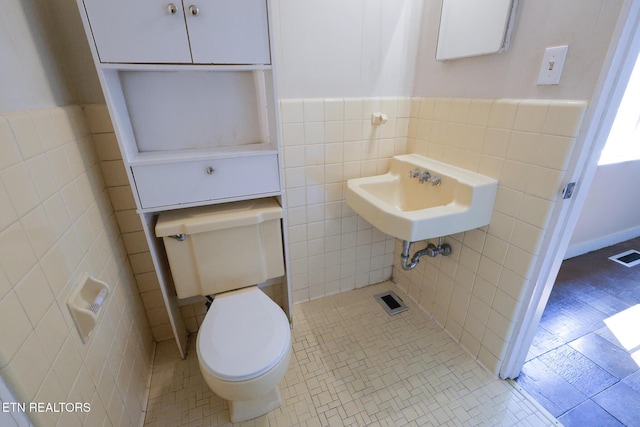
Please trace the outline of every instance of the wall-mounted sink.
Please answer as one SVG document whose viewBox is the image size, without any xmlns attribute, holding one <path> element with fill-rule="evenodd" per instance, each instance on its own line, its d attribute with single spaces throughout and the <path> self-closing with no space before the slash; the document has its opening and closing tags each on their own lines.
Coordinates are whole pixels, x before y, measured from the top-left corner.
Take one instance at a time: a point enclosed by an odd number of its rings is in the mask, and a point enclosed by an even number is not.
<svg viewBox="0 0 640 427">
<path fill-rule="evenodd" d="M 449 235 L 480 227 L 489 224 L 497 191 L 497 181 L 489 177 L 416 154 L 394 156 L 391 161 L 390 171 L 382 175 L 348 180 L 346 199 L 348 205 L 361 216 L 382 232 L 400 239 L 411 242 Z M 429 171 L 430 177 L 423 172 Z"/>
</svg>

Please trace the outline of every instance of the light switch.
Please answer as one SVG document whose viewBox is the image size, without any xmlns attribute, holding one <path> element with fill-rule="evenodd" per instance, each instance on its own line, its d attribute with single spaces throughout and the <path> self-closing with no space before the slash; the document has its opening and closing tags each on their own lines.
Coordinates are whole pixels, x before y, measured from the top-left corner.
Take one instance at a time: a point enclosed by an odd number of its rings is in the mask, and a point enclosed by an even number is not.
<svg viewBox="0 0 640 427">
<path fill-rule="evenodd" d="M 568 45 L 561 46 L 551 47 L 546 48 L 543 58 L 539 73 L 538 81 L 537 85 L 555 85 L 559 84 L 561 75 L 568 49 Z"/>
</svg>

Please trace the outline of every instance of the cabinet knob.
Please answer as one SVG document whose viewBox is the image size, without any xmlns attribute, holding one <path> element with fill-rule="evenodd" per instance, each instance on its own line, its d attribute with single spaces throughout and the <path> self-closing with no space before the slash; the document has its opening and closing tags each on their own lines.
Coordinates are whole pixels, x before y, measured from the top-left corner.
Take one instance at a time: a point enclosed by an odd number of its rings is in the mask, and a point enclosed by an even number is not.
<svg viewBox="0 0 640 427">
<path fill-rule="evenodd" d="M 170 2 L 167 6 L 167 12 L 172 15 L 174 15 L 176 14 L 178 10 L 175 4 L 171 3 Z"/>
<path fill-rule="evenodd" d="M 198 7 L 194 5 L 190 5 L 189 7 L 189 11 L 193 17 L 199 15 L 199 9 Z"/>
<path fill-rule="evenodd" d="M 205 170 L 207 174 L 212 175 L 214 173 L 215 169 L 212 167 L 210 166 L 205 169 Z"/>
</svg>

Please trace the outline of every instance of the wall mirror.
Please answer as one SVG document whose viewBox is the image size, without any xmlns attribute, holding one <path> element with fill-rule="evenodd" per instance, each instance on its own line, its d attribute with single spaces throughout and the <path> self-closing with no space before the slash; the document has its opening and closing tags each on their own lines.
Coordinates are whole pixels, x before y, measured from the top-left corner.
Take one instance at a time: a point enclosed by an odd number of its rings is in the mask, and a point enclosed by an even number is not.
<svg viewBox="0 0 640 427">
<path fill-rule="evenodd" d="M 436 54 L 436 59 L 441 61 L 495 53 L 505 50 L 508 45 L 509 38 L 518 0 L 443 0 Z"/>
</svg>

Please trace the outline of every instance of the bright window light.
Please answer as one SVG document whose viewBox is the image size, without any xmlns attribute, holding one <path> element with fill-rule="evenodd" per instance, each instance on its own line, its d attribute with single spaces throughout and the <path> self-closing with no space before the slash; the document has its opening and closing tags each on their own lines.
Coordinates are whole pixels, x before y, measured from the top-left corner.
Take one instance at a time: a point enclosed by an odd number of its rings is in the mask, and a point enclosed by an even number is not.
<svg viewBox="0 0 640 427">
<path fill-rule="evenodd" d="M 640 328 L 637 326 L 640 325 L 640 304 L 635 305 L 612 316 L 604 320 L 605 324 L 614 335 L 623 348 L 627 350 L 638 366 L 640 366 Z"/>
<path fill-rule="evenodd" d="M 598 163 L 598 165 L 616 163 L 640 159 L 640 60 L 636 59 L 635 65 L 626 90 L 624 94 L 610 133 Z"/>
</svg>

